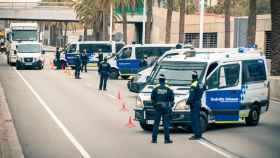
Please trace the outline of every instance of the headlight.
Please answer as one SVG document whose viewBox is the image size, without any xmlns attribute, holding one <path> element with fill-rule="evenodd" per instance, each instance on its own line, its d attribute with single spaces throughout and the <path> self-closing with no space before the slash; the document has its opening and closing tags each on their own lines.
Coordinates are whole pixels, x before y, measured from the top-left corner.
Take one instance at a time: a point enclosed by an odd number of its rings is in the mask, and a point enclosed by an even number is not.
<svg viewBox="0 0 280 158">
<path fill-rule="evenodd" d="M 187 105 L 185 99 L 180 101 L 176 104 L 175 109 L 176 110 L 180 111 L 184 110 L 188 110 L 189 109 L 189 105 Z"/>
<path fill-rule="evenodd" d="M 17 57 L 17 60 L 21 62 L 23 62 L 24 58 L 22 57 Z"/>
<path fill-rule="evenodd" d="M 139 108 L 144 108 L 144 104 L 142 100 L 138 97 L 137 96 L 136 103 L 136 107 Z"/>
</svg>

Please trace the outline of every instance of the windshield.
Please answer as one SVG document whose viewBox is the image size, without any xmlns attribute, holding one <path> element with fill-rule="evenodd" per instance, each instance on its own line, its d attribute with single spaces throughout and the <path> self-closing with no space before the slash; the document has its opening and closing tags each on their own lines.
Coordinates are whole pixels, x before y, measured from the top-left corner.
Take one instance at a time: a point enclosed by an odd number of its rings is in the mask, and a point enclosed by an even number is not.
<svg viewBox="0 0 280 158">
<path fill-rule="evenodd" d="M 15 41 L 36 41 L 37 39 L 37 31 L 35 30 L 13 30 L 12 35 L 12 40 Z"/>
<path fill-rule="evenodd" d="M 88 53 L 95 53 L 99 51 L 100 49 L 101 53 L 112 53 L 112 45 L 110 44 L 80 44 L 79 47 L 80 45 L 80 49 L 79 49 L 81 53 L 84 49 L 86 49 Z"/>
<path fill-rule="evenodd" d="M 17 49 L 19 53 L 39 53 L 41 52 L 41 48 L 39 44 L 20 44 L 22 45 L 17 45 Z"/>
<path fill-rule="evenodd" d="M 160 74 L 164 74 L 166 78 L 166 80 L 169 85 L 176 86 L 188 86 L 191 84 L 192 78 L 192 72 L 193 70 L 197 71 L 197 72 L 199 76 L 199 80 L 201 81 L 203 77 L 204 71 L 207 65 L 207 63 L 201 62 L 162 62 L 156 69 L 152 76 L 151 82 L 153 83 L 151 84 L 158 84 L 158 79 Z"/>
</svg>

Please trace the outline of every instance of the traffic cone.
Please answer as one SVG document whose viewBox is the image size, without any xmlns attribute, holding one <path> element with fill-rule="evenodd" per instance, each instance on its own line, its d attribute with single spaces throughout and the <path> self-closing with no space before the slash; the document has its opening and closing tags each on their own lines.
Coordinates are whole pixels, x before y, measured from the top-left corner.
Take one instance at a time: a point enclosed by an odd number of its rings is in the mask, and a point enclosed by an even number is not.
<svg viewBox="0 0 280 158">
<path fill-rule="evenodd" d="M 125 103 L 123 102 L 122 101 L 122 106 L 121 111 L 126 112 L 128 112 L 129 111 Z"/>
<path fill-rule="evenodd" d="M 127 127 L 130 128 L 136 127 L 135 126 L 135 124 L 134 124 L 131 116 L 129 116 Z"/>
<path fill-rule="evenodd" d="M 51 65 L 51 70 L 55 70 L 56 68 L 52 62 Z"/>
</svg>

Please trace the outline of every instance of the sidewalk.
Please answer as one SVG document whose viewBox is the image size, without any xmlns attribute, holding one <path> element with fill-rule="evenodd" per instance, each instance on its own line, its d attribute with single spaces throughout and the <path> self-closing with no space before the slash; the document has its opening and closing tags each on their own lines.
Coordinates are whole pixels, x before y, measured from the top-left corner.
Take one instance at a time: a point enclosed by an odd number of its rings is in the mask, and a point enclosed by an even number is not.
<svg viewBox="0 0 280 158">
<path fill-rule="evenodd" d="M 12 118 L 9 111 L 5 96 L 1 83 L 0 84 L 0 158 L 24 158 L 24 156 L 20 145 L 18 139 L 14 126 Z"/>
</svg>

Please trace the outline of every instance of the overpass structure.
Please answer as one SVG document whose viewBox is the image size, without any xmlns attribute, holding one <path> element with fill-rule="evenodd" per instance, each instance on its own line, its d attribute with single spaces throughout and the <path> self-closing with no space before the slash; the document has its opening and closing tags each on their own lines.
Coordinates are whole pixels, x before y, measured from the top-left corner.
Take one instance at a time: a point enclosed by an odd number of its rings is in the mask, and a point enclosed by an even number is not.
<svg viewBox="0 0 280 158">
<path fill-rule="evenodd" d="M 67 22 L 79 22 L 79 19 L 77 19 L 76 14 L 72 6 L 72 3 L 58 2 L 0 2 L 0 20 L 13 20 L 34 21 L 46 21 Z"/>
</svg>

